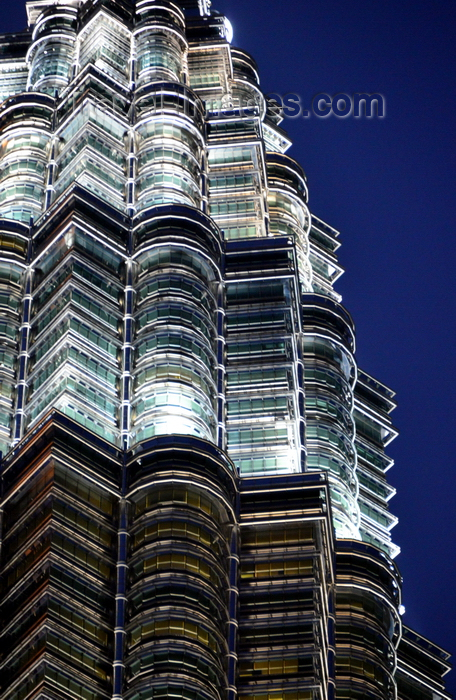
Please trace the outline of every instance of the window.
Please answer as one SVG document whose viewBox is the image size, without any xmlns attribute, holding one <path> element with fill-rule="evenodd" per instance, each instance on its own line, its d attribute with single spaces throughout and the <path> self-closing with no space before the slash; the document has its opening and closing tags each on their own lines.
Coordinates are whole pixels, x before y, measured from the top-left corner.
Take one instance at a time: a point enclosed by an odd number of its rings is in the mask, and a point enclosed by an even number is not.
<svg viewBox="0 0 456 700">
<path fill-rule="evenodd" d="M 89 130 L 90 126 L 72 145 L 64 149 L 61 157 L 58 162 L 59 171 L 62 172 L 84 148 L 88 148 L 100 154 L 106 160 L 117 165 L 123 170 L 126 163 L 126 155 L 124 151 L 119 148 L 115 142 L 111 143 L 106 136 L 99 135 L 93 131 Z"/>
<path fill-rule="evenodd" d="M 86 480 L 71 471 L 58 467 L 55 473 L 55 482 L 72 496 L 81 500 L 84 504 L 88 504 L 107 516 L 112 516 L 113 512 L 113 507 L 116 499 L 106 491 L 96 485 L 91 481 Z"/>
<path fill-rule="evenodd" d="M 233 174 L 231 175 L 214 175 L 209 177 L 209 182 L 211 189 L 243 188 L 244 187 L 252 188 L 254 183 L 253 176 L 252 174 Z"/>
<path fill-rule="evenodd" d="M 155 489 L 140 499 L 135 505 L 135 518 L 147 511 L 165 504 L 187 505 L 202 511 L 208 515 L 212 516 L 217 523 L 222 524 L 225 522 L 226 515 L 205 495 L 195 490 L 190 490 L 180 487 L 168 487 Z"/>
<path fill-rule="evenodd" d="M 152 295 L 163 296 L 184 295 L 204 308 L 210 315 L 215 312 L 216 303 L 214 298 L 206 287 L 188 277 L 173 275 L 158 275 L 140 286 L 138 294 L 139 304 Z"/>
<path fill-rule="evenodd" d="M 53 466 L 47 466 L 28 482 L 26 486 L 15 494 L 14 497 L 5 504 L 3 530 L 3 538 L 27 510 L 33 507 L 34 503 L 43 496 L 47 492 L 54 481 L 54 470 Z"/>
<path fill-rule="evenodd" d="M 232 418 L 235 416 L 256 416 L 261 415 L 270 416 L 279 414 L 287 418 L 289 414 L 288 397 L 284 396 L 274 396 L 254 399 L 228 400 L 227 405 L 228 416 Z"/>
<path fill-rule="evenodd" d="M 274 442 L 274 445 L 288 444 L 288 432 L 287 428 L 278 428 L 267 427 L 263 428 L 246 428 L 239 430 L 229 429 L 227 435 L 229 446 L 236 445 L 254 445 L 259 443 L 264 444 Z"/>
<path fill-rule="evenodd" d="M 256 213 L 256 201 L 252 199 L 248 200 L 242 199 L 231 199 L 233 200 L 219 201 L 212 201 L 210 204 L 210 212 L 212 216 L 223 216 L 230 215 L 249 214 L 251 215 Z"/>
<path fill-rule="evenodd" d="M 241 693 L 239 696 L 239 700 L 313 700 L 314 696 L 312 691 L 299 690 L 297 691 L 269 692 L 270 693 L 254 692 L 250 694 Z"/>
<path fill-rule="evenodd" d="M 165 352 L 168 350 L 175 352 L 187 354 L 199 357 L 205 363 L 208 368 L 214 368 L 215 364 L 215 357 L 210 347 L 203 345 L 203 343 L 188 335 L 169 332 L 170 333 L 154 333 L 154 335 L 138 342 L 136 346 L 136 352 L 138 359 L 150 352 Z"/>
<path fill-rule="evenodd" d="M 108 553 L 112 552 L 116 542 L 116 533 L 104 523 L 97 522 L 90 513 L 85 514 L 66 503 L 56 500 L 54 504 L 53 511 L 63 519 L 65 525 L 69 524 L 70 528 L 96 542 L 101 546 L 105 548 Z"/>
<path fill-rule="evenodd" d="M 65 640 L 53 633 L 48 633 L 47 638 L 47 646 L 56 651 L 63 656 L 66 662 L 72 664 L 84 672 L 88 672 L 96 676 L 99 680 L 104 681 L 108 680 L 108 675 L 107 671 L 109 667 L 107 663 L 100 662 L 100 660 L 77 647 L 72 640 L 70 641 Z"/>
<path fill-rule="evenodd" d="M 44 78 L 61 78 L 64 83 L 68 81 L 73 61 L 73 56 L 74 50 L 72 44 L 64 42 L 61 36 L 59 39 L 53 40 L 48 38 L 40 44 L 32 64 L 33 69 L 30 78 L 30 83 L 35 88 Z M 53 94 L 56 86 L 52 85 L 49 89 Z"/>
<path fill-rule="evenodd" d="M 290 291 L 288 283 L 283 281 L 277 282 L 271 281 L 261 282 L 244 282 L 227 285 L 227 301 L 232 304 L 254 303 L 285 302 L 289 302 L 290 296 Z"/>
<path fill-rule="evenodd" d="M 151 147 L 146 150 L 142 150 L 138 158 L 138 168 L 141 169 L 148 165 L 157 163 L 163 167 L 160 161 L 169 161 L 185 168 L 194 177 L 198 178 L 200 173 L 200 169 L 197 161 L 186 153 L 181 147 L 166 147 L 160 146 Z"/>
<path fill-rule="evenodd" d="M 144 391 L 151 392 L 151 384 L 162 384 L 165 382 L 173 382 L 177 384 L 186 384 L 192 387 L 201 389 L 207 398 L 212 401 L 215 396 L 215 388 L 212 378 L 207 370 L 203 372 L 199 367 L 192 368 L 185 365 L 183 359 L 180 363 L 178 358 L 170 358 L 166 363 L 162 362 L 155 364 L 140 372 L 136 376 L 135 390 L 143 389 Z"/>
<path fill-rule="evenodd" d="M 99 554 L 84 548 L 78 543 L 73 542 L 54 532 L 52 538 L 52 549 L 56 549 L 63 553 L 71 560 L 73 564 L 82 565 L 98 573 L 104 580 L 110 580 L 113 573 L 113 567 L 106 561 L 100 558 Z"/>
<path fill-rule="evenodd" d="M 167 140 L 172 139 L 176 141 L 176 147 L 180 153 L 182 149 L 181 144 L 189 146 L 191 151 L 197 160 L 201 149 L 201 144 L 194 134 L 183 126 L 178 126 L 164 121 L 154 120 L 138 126 L 138 132 L 144 142 L 150 139 L 158 139 Z M 144 146 L 141 143 L 140 158 L 145 157 L 142 155 Z"/>
<path fill-rule="evenodd" d="M 250 238 L 259 236 L 264 235 L 262 229 L 257 230 L 257 228 L 255 225 L 245 226 L 229 226 L 224 229 L 224 236 L 225 240 L 232 240 L 244 238 Z"/>
<path fill-rule="evenodd" d="M 61 671 L 49 666 L 48 666 L 45 671 L 46 678 L 62 688 L 68 693 L 78 700 L 105 700 L 106 697 L 104 693 L 98 692 L 83 685 Z"/>
<path fill-rule="evenodd" d="M 271 368 L 236 371 L 229 371 L 227 375 L 228 384 L 232 389 L 236 386 L 243 387 L 247 385 L 253 386 L 266 384 L 272 387 L 282 386 L 287 389 L 291 379 L 285 366 L 276 368 Z"/>
<path fill-rule="evenodd" d="M 242 328 L 247 328 L 259 326 L 263 329 L 265 328 L 283 329 L 288 332 L 290 331 L 292 322 L 290 313 L 288 309 L 273 309 L 269 308 L 264 310 L 254 310 L 239 312 L 229 312 L 227 316 L 227 325 L 228 331 L 234 332 L 235 329 Z"/>
<path fill-rule="evenodd" d="M 291 527 L 280 529 L 278 526 L 274 528 L 241 528 L 241 536 L 242 546 L 251 547 L 261 547 L 282 546 L 297 545 L 305 543 L 308 544 L 313 542 L 314 536 L 312 525 L 302 525 L 297 527 Z"/>
<path fill-rule="evenodd" d="M 253 578 L 264 579 L 269 579 L 281 577 L 294 577 L 311 575 L 313 571 L 313 563 L 310 558 L 309 560 L 285 560 L 279 561 L 273 560 L 265 562 L 261 562 L 255 563 L 251 562 L 241 565 L 241 579 L 249 579 Z"/>
<path fill-rule="evenodd" d="M 146 526 L 137 532 L 133 538 L 133 547 L 136 548 L 148 542 L 161 539 L 191 539 L 206 546 L 213 549 L 220 555 L 220 545 L 215 547 L 215 543 L 218 538 L 206 530 L 199 526 L 191 523 L 180 521 L 160 521 Z"/>
<path fill-rule="evenodd" d="M 365 659 L 360 659 L 353 657 L 345 657 L 337 656 L 336 661 L 336 672 L 337 676 L 350 675 L 360 676 L 363 678 L 374 682 L 381 687 L 387 687 L 389 684 L 389 678 L 385 671 L 380 667 Z"/>
<path fill-rule="evenodd" d="M 206 338 L 213 340 L 215 333 L 215 328 L 208 316 L 203 316 L 201 312 L 197 311 L 197 307 L 193 310 L 193 304 L 187 303 L 186 306 L 176 303 L 160 303 L 153 307 L 139 312 L 137 317 L 138 331 L 155 322 L 181 324 L 191 328 L 200 330 Z"/>
<path fill-rule="evenodd" d="M 292 659 L 282 658 L 276 659 L 269 659 L 254 661 L 239 662 L 239 674 L 241 678 L 247 676 L 267 676 L 290 675 L 297 675 L 300 664 L 297 658 Z M 310 659 L 310 670 L 312 673 L 312 659 Z"/>
<path fill-rule="evenodd" d="M 20 562 L 16 561 L 12 568 L 6 570 L 5 572 L 7 587 L 11 587 L 31 569 L 40 559 L 44 559 L 50 550 L 51 540 L 50 532 L 49 531 L 43 533 L 42 539 L 35 542 L 33 548 L 28 548 Z"/>
<path fill-rule="evenodd" d="M 207 260 L 197 253 L 175 246 L 160 246 L 159 250 L 153 249 L 143 254 L 138 258 L 141 275 L 146 272 L 154 272 L 157 268 L 174 267 L 180 267 L 187 268 L 209 282 L 214 280 L 214 272 Z"/>
<path fill-rule="evenodd" d="M 214 652 L 221 651 L 215 636 L 199 625 L 189 620 L 179 620 L 167 619 L 148 622 L 134 629 L 131 633 L 131 646 L 152 637 L 171 636 L 183 636 L 197 641 L 208 647 Z"/>
<path fill-rule="evenodd" d="M 126 84 L 130 59 L 131 39 L 130 33 L 119 22 L 115 22 L 106 14 L 100 12 L 95 21 L 91 22 L 86 31 L 81 32 L 81 47 L 80 60 L 82 68 L 92 62 L 100 69 L 116 80 Z"/>
<path fill-rule="evenodd" d="M 208 158 L 209 166 L 213 167 L 217 165 L 221 165 L 239 163 L 253 163 L 253 153 L 251 148 L 243 147 L 238 147 L 236 148 L 224 148 L 210 149 L 209 151 Z"/>
<path fill-rule="evenodd" d="M 287 355 L 287 348 L 284 340 L 271 340 L 269 341 L 258 341 L 230 342 L 227 346 L 227 352 L 230 359 L 250 360 L 250 356 L 256 355 L 267 358 L 271 361 L 277 358 L 283 360 Z"/>
<path fill-rule="evenodd" d="M 287 617 L 273 625 L 265 626 L 256 626 L 252 624 L 248 627 L 241 628 L 240 644 L 245 644 L 258 646 L 278 644 L 300 644 L 313 645 L 315 642 L 314 631 L 311 623 Z"/>
<path fill-rule="evenodd" d="M 0 171 L 0 182 L 10 177 L 13 177 L 18 175 L 35 176 L 42 180 L 46 170 L 46 163 L 35 158 L 19 158 L 15 160 L 8 160 L 3 166 Z"/>
<path fill-rule="evenodd" d="M 98 621 L 92 611 L 85 611 L 85 616 L 82 612 L 82 609 L 75 610 L 71 608 L 68 602 L 64 604 L 52 597 L 49 601 L 49 610 L 51 617 L 56 617 L 60 623 L 64 623 L 71 627 L 74 631 L 80 631 L 85 635 L 105 646 L 107 645 L 110 635 L 107 630 L 100 625 L 100 621 Z M 88 617 L 89 613 L 91 616 L 90 620 Z"/>
<path fill-rule="evenodd" d="M 244 475 L 265 473 L 263 474 L 290 473 L 290 457 L 288 453 L 286 454 L 270 455 L 272 454 L 249 457 L 239 456 L 234 460 L 239 469 L 240 473 Z"/>
<path fill-rule="evenodd" d="M 129 666 L 129 675 L 134 676 L 147 670 L 154 673 L 167 672 L 176 672 L 178 669 L 191 674 L 197 673 L 205 679 L 218 686 L 223 682 L 220 671 L 215 664 L 210 664 L 207 659 L 196 655 L 198 652 L 194 653 L 181 651 L 171 648 L 159 651 L 143 653 L 137 658 L 134 659 Z M 176 692 L 173 688 L 173 697 L 176 697 Z M 193 696 L 191 700 L 197 700 Z"/>
</svg>

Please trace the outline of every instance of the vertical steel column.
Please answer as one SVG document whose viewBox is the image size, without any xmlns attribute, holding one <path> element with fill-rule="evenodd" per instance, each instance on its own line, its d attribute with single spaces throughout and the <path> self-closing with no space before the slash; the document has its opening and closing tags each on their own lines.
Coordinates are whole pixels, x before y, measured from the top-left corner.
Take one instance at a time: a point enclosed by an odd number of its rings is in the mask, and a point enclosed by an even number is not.
<svg viewBox="0 0 456 700">
<path fill-rule="evenodd" d="M 227 700 L 236 700 L 237 696 L 237 685 L 236 680 L 238 656 L 237 651 L 238 621 L 238 601 L 239 597 L 238 576 L 239 563 L 238 542 L 238 526 L 234 525 L 232 529 L 230 548 L 229 592 L 229 599 L 228 608 L 229 612 L 228 633 L 227 637 L 228 645 L 228 652 L 227 675 L 228 679 Z M 239 519 L 239 493 L 237 496 L 237 510 Z"/>
<path fill-rule="evenodd" d="M 14 420 L 13 439 L 13 445 L 17 444 L 23 436 L 27 382 L 26 383 L 29 344 L 31 323 L 30 325 L 33 295 L 32 294 L 33 270 L 29 267 L 25 274 L 25 278 L 22 319 L 19 335 L 18 374 L 18 380 L 16 386 L 16 407 Z M 31 239 L 29 245 L 28 262 L 30 262 L 31 246 Z"/>
<path fill-rule="evenodd" d="M 134 297 L 133 280 L 133 262 L 130 258 L 125 261 L 126 271 L 125 290 L 124 301 L 125 305 L 124 312 L 123 330 L 124 334 L 122 365 L 121 412 L 121 443 L 124 450 L 128 449 L 130 442 L 131 416 L 131 397 L 132 381 L 131 372 L 132 368 L 133 314 Z"/>
<path fill-rule="evenodd" d="M 218 365 L 217 372 L 217 391 L 218 395 L 217 406 L 217 418 L 218 422 L 217 435 L 217 444 L 221 449 L 225 449 L 226 445 L 225 407 L 225 376 L 226 372 L 225 367 L 225 335 L 224 331 L 225 321 L 225 313 L 224 304 L 223 285 L 220 283 L 218 292 L 217 325 L 217 361 Z"/>
<path fill-rule="evenodd" d="M 123 696 L 124 671 L 125 633 L 126 591 L 128 567 L 127 562 L 127 548 L 128 534 L 127 529 L 128 525 L 127 516 L 126 483 L 126 452 L 124 449 L 122 457 L 122 486 L 121 497 L 119 501 L 118 555 L 117 556 L 117 570 L 116 591 L 114 641 L 113 682 L 113 691 L 112 700 L 122 700 Z"/>
</svg>

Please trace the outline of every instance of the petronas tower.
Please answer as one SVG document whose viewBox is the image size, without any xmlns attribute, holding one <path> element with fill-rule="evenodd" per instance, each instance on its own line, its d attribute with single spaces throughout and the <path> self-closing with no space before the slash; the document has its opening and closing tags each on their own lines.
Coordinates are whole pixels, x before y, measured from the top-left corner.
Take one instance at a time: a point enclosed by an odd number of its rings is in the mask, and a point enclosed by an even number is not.
<svg viewBox="0 0 456 700">
<path fill-rule="evenodd" d="M 393 560 L 399 551 L 390 534 L 396 520 L 388 505 L 394 491 L 384 476 L 393 463 L 384 450 L 396 434 L 390 418 L 395 393 L 356 366 L 354 325 L 333 285 L 343 272 L 337 260 L 338 232 L 309 211 L 305 171 L 286 153 L 292 143 L 280 125 L 281 111 L 262 95 L 256 63 L 244 50 L 232 47 L 231 24 L 205 0 L 33 0 L 27 3 L 29 30 L 0 37 L 0 448 L 2 452 L 0 507 L 0 700 L 449 700 L 441 678 L 449 670 L 448 653 L 401 623 L 401 578 Z"/>
</svg>

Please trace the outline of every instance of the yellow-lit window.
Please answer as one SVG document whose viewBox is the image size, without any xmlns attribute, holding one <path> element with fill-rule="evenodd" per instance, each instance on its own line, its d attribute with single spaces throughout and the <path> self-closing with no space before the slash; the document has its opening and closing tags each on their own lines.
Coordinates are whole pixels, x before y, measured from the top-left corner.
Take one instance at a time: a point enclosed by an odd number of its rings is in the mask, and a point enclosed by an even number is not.
<svg viewBox="0 0 456 700">
<path fill-rule="evenodd" d="M 273 561 L 245 564 L 241 569 L 241 578 L 272 578 L 284 576 L 300 576 L 312 573 L 312 560 L 288 560 L 284 561 Z"/>
</svg>

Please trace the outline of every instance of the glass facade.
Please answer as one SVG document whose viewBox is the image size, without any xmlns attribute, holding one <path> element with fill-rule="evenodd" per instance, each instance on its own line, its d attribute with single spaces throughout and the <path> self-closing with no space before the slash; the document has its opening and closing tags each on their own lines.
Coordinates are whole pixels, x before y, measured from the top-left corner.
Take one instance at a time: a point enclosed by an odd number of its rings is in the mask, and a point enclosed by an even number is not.
<svg viewBox="0 0 456 700">
<path fill-rule="evenodd" d="M 309 211 L 307 175 L 286 153 L 292 142 L 280 126 L 281 113 L 262 96 L 256 62 L 243 50 L 231 46 L 231 24 L 205 0 L 33 0 L 27 3 L 30 31 L 0 37 L 0 445 L 2 456 L 0 594 L 0 700 L 146 700 L 170 697 L 191 700 L 449 700 L 442 679 L 449 667 L 447 653 L 401 624 L 401 580 L 393 559 L 400 550 L 390 537 L 396 519 L 387 506 L 394 492 L 384 476 L 393 463 L 384 450 L 396 434 L 389 415 L 395 406 L 393 392 L 356 366 L 354 323 L 333 286 L 343 271 L 337 260 L 338 232 Z"/>
</svg>

